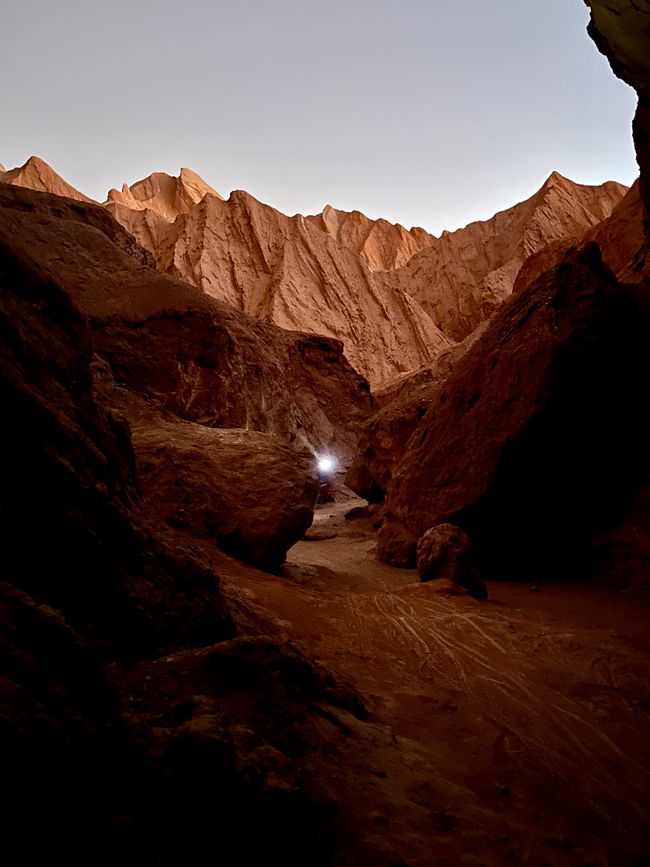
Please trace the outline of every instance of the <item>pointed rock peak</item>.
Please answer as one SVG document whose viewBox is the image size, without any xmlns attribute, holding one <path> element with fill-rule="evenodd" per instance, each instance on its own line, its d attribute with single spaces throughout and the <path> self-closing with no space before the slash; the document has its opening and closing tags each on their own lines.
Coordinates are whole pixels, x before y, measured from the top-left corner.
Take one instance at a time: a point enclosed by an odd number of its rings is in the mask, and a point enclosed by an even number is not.
<svg viewBox="0 0 650 867">
<path fill-rule="evenodd" d="M 207 194 L 211 195 L 223 200 L 225 199 L 220 193 L 211 186 L 199 175 L 190 169 L 185 167 L 181 167 L 178 181 L 199 201 Z"/>
<path fill-rule="evenodd" d="M 574 182 L 560 174 L 559 172 L 553 171 L 549 176 L 543 185 L 542 189 L 546 190 L 556 186 L 575 186 Z"/>
<path fill-rule="evenodd" d="M 4 173 L 6 170 L 4 166 L 0 163 L 0 173 Z"/>
<path fill-rule="evenodd" d="M 68 183 L 43 160 L 36 156 L 32 156 L 21 166 L 4 172 L 1 182 L 30 189 L 40 192 L 44 192 L 85 202 L 93 202 L 93 200 L 86 196 Z"/>
<path fill-rule="evenodd" d="M 230 194 L 228 201 L 239 202 L 258 201 L 251 194 L 244 190 L 233 190 Z"/>
</svg>

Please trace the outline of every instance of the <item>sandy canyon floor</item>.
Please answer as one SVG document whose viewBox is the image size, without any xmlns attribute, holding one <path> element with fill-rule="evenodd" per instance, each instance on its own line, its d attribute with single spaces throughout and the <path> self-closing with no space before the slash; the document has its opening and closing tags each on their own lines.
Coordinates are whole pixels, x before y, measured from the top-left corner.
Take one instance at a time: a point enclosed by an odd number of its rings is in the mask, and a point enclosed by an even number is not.
<svg viewBox="0 0 650 867">
<path fill-rule="evenodd" d="M 542 583 L 536 593 L 529 583 L 490 583 L 490 602 L 438 595 L 431 584 L 419 584 L 416 572 L 385 567 L 375 559 L 375 532 L 370 519 L 345 520 L 345 512 L 364 501 L 352 499 L 318 507 L 314 526 L 322 540 L 300 542 L 291 549 L 281 575 L 269 575 L 215 554 L 226 596 L 250 616 L 274 617 L 274 628 L 357 689 L 371 714 L 367 724 L 342 713 L 323 723 L 334 746 L 329 767 L 304 765 L 317 797 L 329 799 L 338 814 L 335 863 L 354 865 L 592 865 L 617 867 L 650 864 L 650 608 L 618 591 L 592 586 Z"/>
</svg>

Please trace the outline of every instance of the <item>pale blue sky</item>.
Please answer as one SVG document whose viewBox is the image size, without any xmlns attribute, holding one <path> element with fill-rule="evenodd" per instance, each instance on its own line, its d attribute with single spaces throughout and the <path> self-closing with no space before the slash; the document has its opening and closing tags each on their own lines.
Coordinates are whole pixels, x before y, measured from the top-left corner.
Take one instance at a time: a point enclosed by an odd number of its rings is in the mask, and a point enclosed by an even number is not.
<svg viewBox="0 0 650 867">
<path fill-rule="evenodd" d="M 2 109 L 0 161 L 9 168 L 38 153 L 74 186 L 102 200 L 109 187 L 136 180 L 158 169 L 176 174 L 181 165 L 194 169 L 223 194 L 240 188 L 287 213 L 315 213 L 327 203 L 438 232 L 489 215 L 530 195 L 554 169 L 582 183 L 598 183 L 610 178 L 630 184 L 637 172 L 630 130 L 636 95 L 616 78 L 585 32 L 589 13 L 581 0 L 249 0 L 111 0 L 0 0 Z"/>
</svg>

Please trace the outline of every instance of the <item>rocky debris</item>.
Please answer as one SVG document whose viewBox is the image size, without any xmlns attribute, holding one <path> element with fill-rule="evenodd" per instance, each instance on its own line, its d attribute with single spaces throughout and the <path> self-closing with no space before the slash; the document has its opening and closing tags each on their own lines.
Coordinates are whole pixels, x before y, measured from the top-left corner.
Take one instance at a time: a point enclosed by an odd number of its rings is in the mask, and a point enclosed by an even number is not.
<svg viewBox="0 0 650 867">
<path fill-rule="evenodd" d="M 487 589 L 472 559 L 471 552 L 471 541 L 463 530 L 451 524 L 441 524 L 428 530 L 418 540 L 416 552 L 416 564 L 419 577 L 422 582 L 437 580 L 456 586 L 474 598 L 483 600 L 488 598 Z"/>
<path fill-rule="evenodd" d="M 335 538 L 338 535 L 336 531 L 323 528 L 318 528 L 312 527 L 303 535 L 303 541 L 324 541 Z"/>
<path fill-rule="evenodd" d="M 84 202 L 92 202 L 92 200 L 63 180 L 47 163 L 35 156 L 31 156 L 22 166 L 7 171 L 0 165 L 0 183 L 21 187 L 37 191 L 44 192 Z"/>
<path fill-rule="evenodd" d="M 650 420 L 647 404 L 641 399 L 650 370 L 647 288 L 620 285 L 602 264 L 597 246 L 591 245 L 508 301 L 451 371 L 409 440 L 403 459 L 394 472 L 387 496 L 387 520 L 379 534 L 379 555 L 388 562 L 414 564 L 418 539 L 430 527 L 450 521 L 470 535 L 482 573 L 522 575 L 552 569 L 554 575 L 574 568 L 598 533 L 620 521 L 622 505 L 633 496 L 645 474 Z"/>
<path fill-rule="evenodd" d="M 153 534 L 146 515 L 138 510 L 139 493 L 128 426 L 93 396 L 91 331 L 61 285 L 44 269 L 16 250 L 15 237 L 0 229 L 0 389 L 4 416 L 0 495 L 0 522 L 2 530 L 3 580 L 62 613 L 74 628 L 92 637 L 94 644 L 116 655 L 150 654 L 191 643 L 214 641 L 232 635 L 233 627 L 219 592 L 218 579 L 188 546 L 173 545 Z M 39 194 L 4 187 L 24 201 Z"/>
<path fill-rule="evenodd" d="M 231 427 L 257 430 L 314 451 L 331 453 L 342 466 L 351 460 L 359 428 L 372 406 L 367 384 L 347 363 L 339 340 L 281 330 L 212 299 L 196 288 L 152 269 L 150 257 L 104 209 L 0 184 L 0 228 L 26 261 L 32 260 L 67 291 L 92 325 L 95 351 L 105 358 L 118 382 L 185 419 L 214 427 Z"/>
<path fill-rule="evenodd" d="M 168 417 L 154 417 L 147 413 L 137 421 L 131 416 L 133 442 L 146 509 L 173 527 L 185 531 L 188 535 L 215 541 L 224 551 L 240 559 L 268 568 L 282 564 L 288 550 L 303 536 L 311 524 L 317 492 L 317 478 L 311 453 L 299 451 L 269 435 L 247 430 L 218 430 Z"/>
<path fill-rule="evenodd" d="M 596 187 L 576 184 L 555 171 L 531 198 L 497 214 L 489 220 L 476 222 L 454 232 L 446 232 L 415 254 L 404 267 L 384 276 L 389 286 L 402 289 L 418 301 L 445 335 L 454 341 L 461 341 L 494 312 L 512 292 L 518 272 L 527 259 L 551 243 L 578 237 L 608 217 L 628 189 L 613 181 Z"/>
<path fill-rule="evenodd" d="M 383 219 L 371 220 L 359 211 L 345 212 L 327 205 L 320 214 L 306 217 L 306 219 L 331 236 L 341 245 L 358 254 L 366 263 L 372 271 L 382 271 L 393 270 L 406 264 L 415 253 L 436 239 L 422 228 L 416 227 L 409 230 L 398 224 L 393 224 Z"/>
</svg>

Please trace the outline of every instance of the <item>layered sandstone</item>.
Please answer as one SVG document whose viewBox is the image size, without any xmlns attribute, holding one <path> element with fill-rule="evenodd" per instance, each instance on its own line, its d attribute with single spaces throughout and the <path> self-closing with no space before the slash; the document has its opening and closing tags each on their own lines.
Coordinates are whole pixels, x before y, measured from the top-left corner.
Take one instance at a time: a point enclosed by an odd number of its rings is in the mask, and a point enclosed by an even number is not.
<svg viewBox="0 0 650 867">
<path fill-rule="evenodd" d="M 340 336 L 351 363 L 377 388 L 431 361 L 438 353 L 468 335 L 481 322 L 488 318 L 512 291 L 518 272 L 528 257 L 555 242 L 576 239 L 610 215 L 627 189 L 611 181 L 598 187 L 578 185 L 554 172 L 534 197 L 492 217 L 437 239 L 420 229 L 406 230 L 382 220 L 370 220 L 359 212 L 344 213 L 328 206 L 319 216 L 288 218 L 239 190 L 226 203 L 209 194 L 171 226 L 165 226 L 160 212 L 129 210 L 127 204 L 110 204 L 117 218 L 152 251 L 160 268 L 188 280 L 216 297 L 281 326 Z"/>
<path fill-rule="evenodd" d="M 382 220 L 370 220 L 358 211 L 347 213 L 328 206 L 320 215 L 287 217 L 242 191 L 233 192 L 227 201 L 197 175 L 184 167 L 177 178 L 158 172 L 133 185 L 111 190 L 105 206 L 153 257 L 159 269 L 194 284 L 208 294 L 262 320 L 282 327 L 341 339 L 348 359 L 376 390 L 428 363 L 487 319 L 513 290 L 520 271 L 532 255 L 555 262 L 561 251 L 608 217 L 626 191 L 613 181 L 597 187 L 578 185 L 554 172 L 534 197 L 490 218 L 437 238 L 417 228 L 410 231 Z M 65 194 L 68 185 L 42 163 L 38 175 L 42 189 Z M 29 173 L 17 171 L 12 183 L 30 185 Z M 539 263 L 530 269 L 535 276 Z"/>
</svg>

